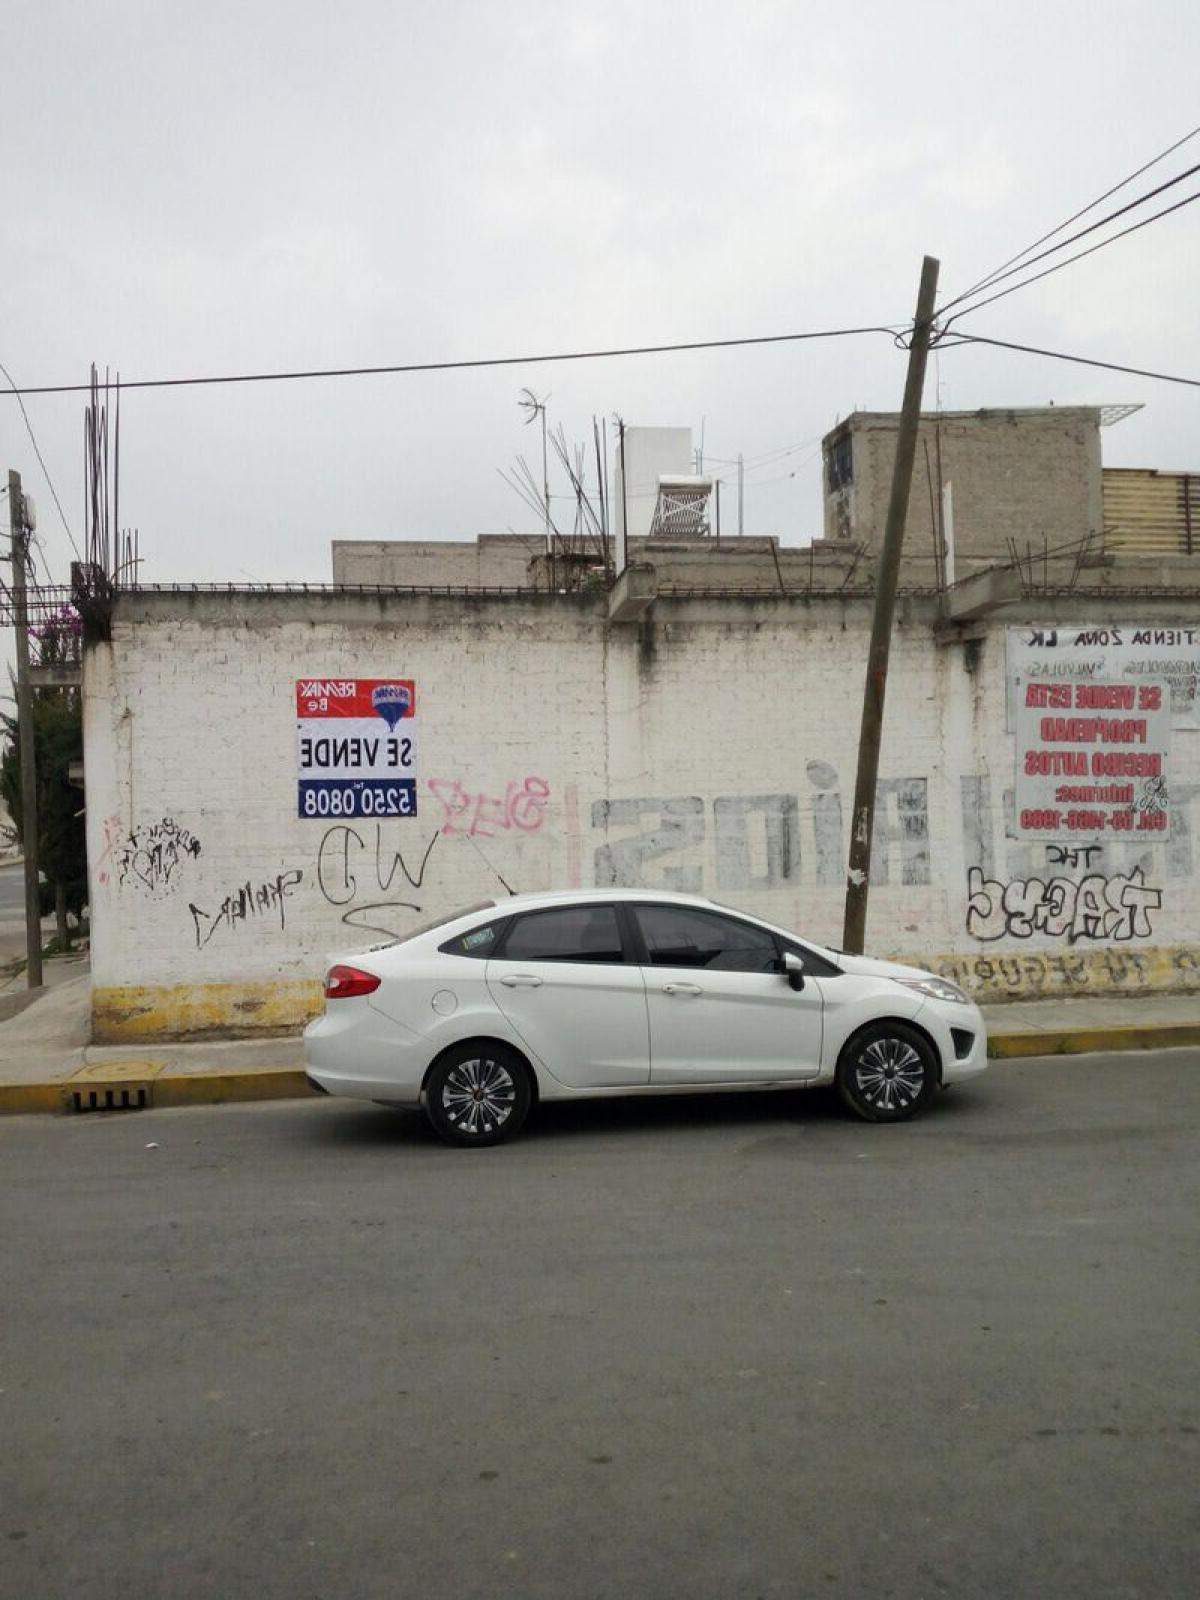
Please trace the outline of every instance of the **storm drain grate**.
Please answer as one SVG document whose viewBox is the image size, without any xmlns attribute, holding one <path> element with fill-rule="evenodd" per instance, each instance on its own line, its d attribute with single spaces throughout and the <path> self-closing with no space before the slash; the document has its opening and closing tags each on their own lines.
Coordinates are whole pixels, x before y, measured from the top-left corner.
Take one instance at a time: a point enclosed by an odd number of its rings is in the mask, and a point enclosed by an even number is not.
<svg viewBox="0 0 1200 1600">
<path fill-rule="evenodd" d="M 93 1112 L 139 1110 L 153 1106 L 153 1081 L 163 1069 L 162 1061 L 135 1060 L 99 1061 L 84 1067 L 63 1086 L 63 1108 L 70 1112 Z"/>
<path fill-rule="evenodd" d="M 116 1084 L 69 1088 L 64 1095 L 68 1109 L 78 1112 L 146 1109 L 153 1104 L 152 1084 L 147 1083 L 137 1084 Z"/>
</svg>

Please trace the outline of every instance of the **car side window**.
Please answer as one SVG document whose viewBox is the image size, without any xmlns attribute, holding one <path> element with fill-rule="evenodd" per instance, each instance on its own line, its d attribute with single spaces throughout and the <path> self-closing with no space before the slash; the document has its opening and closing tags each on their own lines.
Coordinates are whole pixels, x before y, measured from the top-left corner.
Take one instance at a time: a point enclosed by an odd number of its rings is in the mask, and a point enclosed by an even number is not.
<svg viewBox="0 0 1200 1600">
<path fill-rule="evenodd" d="M 474 928 L 446 942 L 439 947 L 441 953 L 485 959 L 494 954 L 508 918 L 499 921 Z"/>
<path fill-rule="evenodd" d="M 664 903 L 637 905 L 635 911 L 652 966 L 691 967 L 740 972 L 769 972 L 777 970 L 778 949 L 775 937 L 768 931 L 734 919 L 684 906 Z"/>
<path fill-rule="evenodd" d="M 497 955 L 503 960 L 605 963 L 623 963 L 624 952 L 616 910 L 613 905 L 562 907 L 528 913 L 515 919 Z"/>
</svg>

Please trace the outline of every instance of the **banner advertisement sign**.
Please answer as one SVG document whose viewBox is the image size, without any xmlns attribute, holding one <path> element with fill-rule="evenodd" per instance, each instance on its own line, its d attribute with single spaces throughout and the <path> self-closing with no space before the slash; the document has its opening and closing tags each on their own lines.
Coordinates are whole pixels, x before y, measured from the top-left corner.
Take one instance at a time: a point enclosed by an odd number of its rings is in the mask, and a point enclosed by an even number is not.
<svg viewBox="0 0 1200 1600">
<path fill-rule="evenodd" d="M 1007 665 L 1009 688 L 1008 729 L 1014 732 L 1017 707 L 1014 689 L 1016 681 L 1142 683 L 1150 680 L 1169 685 L 1171 722 L 1176 729 L 1200 729 L 1200 627 L 1153 624 L 1090 624 L 1053 627 L 1028 627 L 1007 629 Z"/>
<path fill-rule="evenodd" d="M 417 816 L 416 770 L 415 685 L 412 679 L 357 679 L 309 678 L 296 681 L 298 812 L 301 818 L 390 818 Z"/>
<path fill-rule="evenodd" d="M 1146 843 L 1163 841 L 1170 833 L 1168 767 L 1171 726 L 1168 685 L 1150 680 L 1069 682 L 1018 679 L 1015 688 L 1017 765 L 1015 799 L 1017 837 L 1060 843 L 1091 843 L 1130 838 Z"/>
</svg>

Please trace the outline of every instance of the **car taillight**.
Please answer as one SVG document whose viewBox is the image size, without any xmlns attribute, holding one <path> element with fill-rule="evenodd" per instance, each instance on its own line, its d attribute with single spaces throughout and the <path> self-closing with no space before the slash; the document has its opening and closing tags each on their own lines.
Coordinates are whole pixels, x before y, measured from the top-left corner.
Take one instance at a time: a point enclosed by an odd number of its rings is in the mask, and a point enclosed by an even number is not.
<svg viewBox="0 0 1200 1600">
<path fill-rule="evenodd" d="M 359 996 L 371 993 L 379 987 L 381 981 L 379 977 L 366 971 L 349 965 L 337 964 L 327 972 L 325 984 L 325 999 L 341 998 Z"/>
</svg>

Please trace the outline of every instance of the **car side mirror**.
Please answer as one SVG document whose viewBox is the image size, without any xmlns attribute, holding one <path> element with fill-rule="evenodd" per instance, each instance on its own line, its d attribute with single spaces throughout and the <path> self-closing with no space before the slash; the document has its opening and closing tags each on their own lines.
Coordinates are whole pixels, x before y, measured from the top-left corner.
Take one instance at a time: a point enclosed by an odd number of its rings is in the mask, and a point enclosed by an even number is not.
<svg viewBox="0 0 1200 1600">
<path fill-rule="evenodd" d="M 805 984 L 804 970 L 801 958 L 792 952 L 786 952 L 783 957 L 782 967 L 791 988 L 795 991 L 801 991 Z"/>
</svg>

